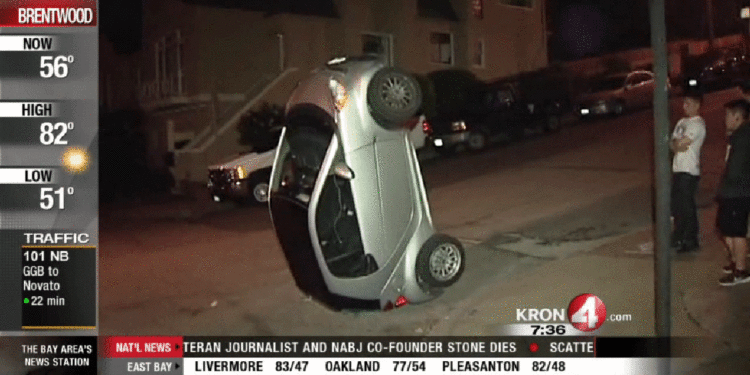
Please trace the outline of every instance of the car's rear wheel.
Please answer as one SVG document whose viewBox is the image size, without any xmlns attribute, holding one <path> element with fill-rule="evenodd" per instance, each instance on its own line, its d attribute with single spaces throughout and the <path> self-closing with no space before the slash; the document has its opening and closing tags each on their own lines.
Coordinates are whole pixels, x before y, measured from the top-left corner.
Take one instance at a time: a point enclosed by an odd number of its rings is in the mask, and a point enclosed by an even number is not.
<svg viewBox="0 0 750 375">
<path fill-rule="evenodd" d="M 467 140 L 467 144 L 468 148 L 472 151 L 479 151 L 485 148 L 487 144 L 487 136 L 483 132 L 479 131 L 472 131 L 469 135 Z"/>
<path fill-rule="evenodd" d="M 422 247 L 417 257 L 416 268 L 416 273 L 419 281 L 429 287 L 438 288 L 448 287 L 458 281 L 465 268 L 465 254 L 462 244 L 456 239 L 446 235 L 436 234 L 426 241 Z"/>
<path fill-rule="evenodd" d="M 384 68 L 375 73 L 367 88 L 367 100 L 372 115 L 383 127 L 390 130 L 398 128 L 404 122 L 416 115 L 422 103 L 422 93 L 419 85 L 415 78 L 400 70 L 393 68 Z"/>
<path fill-rule="evenodd" d="M 561 121 L 559 116 L 557 115 L 552 115 L 547 118 L 546 127 L 545 131 L 549 132 L 555 132 L 561 129 Z"/>
<path fill-rule="evenodd" d="M 624 102 L 620 101 L 616 102 L 615 102 L 613 106 L 613 111 L 614 115 L 618 116 L 623 114 L 625 109 L 625 105 Z"/>
</svg>

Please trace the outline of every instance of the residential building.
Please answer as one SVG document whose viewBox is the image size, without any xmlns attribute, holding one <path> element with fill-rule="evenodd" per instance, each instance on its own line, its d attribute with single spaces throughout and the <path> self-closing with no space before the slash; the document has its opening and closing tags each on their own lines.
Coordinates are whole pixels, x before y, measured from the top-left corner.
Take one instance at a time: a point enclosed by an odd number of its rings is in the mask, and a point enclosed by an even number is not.
<svg viewBox="0 0 750 375">
<path fill-rule="evenodd" d="M 203 186 L 207 166 L 247 150 L 238 143 L 239 136 L 236 127 L 241 115 L 264 102 L 283 104 L 297 82 L 312 70 L 334 57 L 377 51 L 392 65 L 416 74 L 422 74 L 445 69 L 464 69 L 472 71 L 478 78 L 488 80 L 547 66 L 547 54 L 543 0 L 221 0 L 164 0 L 160 1 L 144 1 L 143 35 L 144 43 L 134 81 L 137 85 L 138 100 L 148 119 L 150 160 L 153 167 L 170 167 L 182 189 L 189 190 L 191 185 Z"/>
</svg>

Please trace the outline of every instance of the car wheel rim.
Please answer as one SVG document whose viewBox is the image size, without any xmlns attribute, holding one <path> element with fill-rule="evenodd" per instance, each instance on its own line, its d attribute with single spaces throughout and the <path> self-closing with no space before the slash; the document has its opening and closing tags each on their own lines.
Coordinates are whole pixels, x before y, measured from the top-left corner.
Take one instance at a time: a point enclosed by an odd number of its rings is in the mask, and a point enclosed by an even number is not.
<svg viewBox="0 0 750 375">
<path fill-rule="evenodd" d="M 266 202 L 268 199 L 268 187 L 269 187 L 267 183 L 262 183 L 257 185 L 256 185 L 253 190 L 253 195 L 256 201 L 261 202 Z"/>
<path fill-rule="evenodd" d="M 413 101 L 412 93 L 408 89 L 408 83 L 402 77 L 394 76 L 385 80 L 382 85 L 382 90 L 381 92 L 382 98 L 387 105 L 392 108 L 401 110 L 407 108 Z"/>
<path fill-rule="evenodd" d="M 449 243 L 444 243 L 437 248 L 430 257 L 430 273 L 437 281 L 444 282 L 450 280 L 456 276 L 459 271 L 462 259 L 459 249 L 456 245 Z"/>
</svg>

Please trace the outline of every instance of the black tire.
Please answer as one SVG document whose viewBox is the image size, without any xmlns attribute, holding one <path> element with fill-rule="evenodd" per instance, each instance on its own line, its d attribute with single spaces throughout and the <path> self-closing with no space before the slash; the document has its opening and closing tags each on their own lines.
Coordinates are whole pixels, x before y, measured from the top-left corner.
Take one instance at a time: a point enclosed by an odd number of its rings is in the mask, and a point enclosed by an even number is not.
<svg viewBox="0 0 750 375">
<path fill-rule="evenodd" d="M 480 131 L 471 131 L 466 142 L 468 148 L 472 151 L 480 151 L 487 147 L 487 135 Z"/>
<path fill-rule="evenodd" d="M 250 177 L 248 186 L 249 192 L 249 198 L 251 203 L 257 205 L 264 205 L 268 203 L 270 173 L 270 169 L 266 169 L 257 172 Z"/>
<path fill-rule="evenodd" d="M 613 113 L 613 115 L 618 116 L 622 115 L 623 114 L 625 110 L 625 106 L 624 102 L 620 101 L 619 101 L 614 104 Z"/>
<path fill-rule="evenodd" d="M 410 75 L 396 68 L 384 68 L 375 73 L 370 82 L 367 89 L 367 101 L 372 115 L 383 128 L 390 130 L 396 129 L 404 122 L 416 115 L 422 104 L 422 94 L 421 89 L 416 79 Z"/>
<path fill-rule="evenodd" d="M 545 130 L 548 132 L 556 132 L 560 130 L 561 128 L 561 121 L 560 116 L 556 115 L 551 115 L 547 118 Z"/>
<path fill-rule="evenodd" d="M 416 274 L 420 282 L 428 287 L 435 288 L 444 288 L 453 285 L 461 276 L 465 268 L 465 253 L 463 247 L 459 241 L 449 236 L 440 234 L 436 234 L 426 241 L 421 248 L 416 260 Z M 442 258 L 442 264 L 439 264 Z"/>
</svg>

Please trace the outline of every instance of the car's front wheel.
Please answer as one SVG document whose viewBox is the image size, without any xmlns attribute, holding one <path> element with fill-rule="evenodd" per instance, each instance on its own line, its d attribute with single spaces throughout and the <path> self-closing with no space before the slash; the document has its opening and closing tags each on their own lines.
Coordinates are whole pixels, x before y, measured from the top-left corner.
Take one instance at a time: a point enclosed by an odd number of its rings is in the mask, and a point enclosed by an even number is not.
<svg viewBox="0 0 750 375">
<path fill-rule="evenodd" d="M 419 281 L 429 287 L 438 288 L 448 287 L 458 281 L 465 268 L 465 254 L 462 244 L 456 239 L 446 235 L 436 234 L 426 241 L 422 247 L 417 257 L 416 268 L 416 273 Z"/>
</svg>

